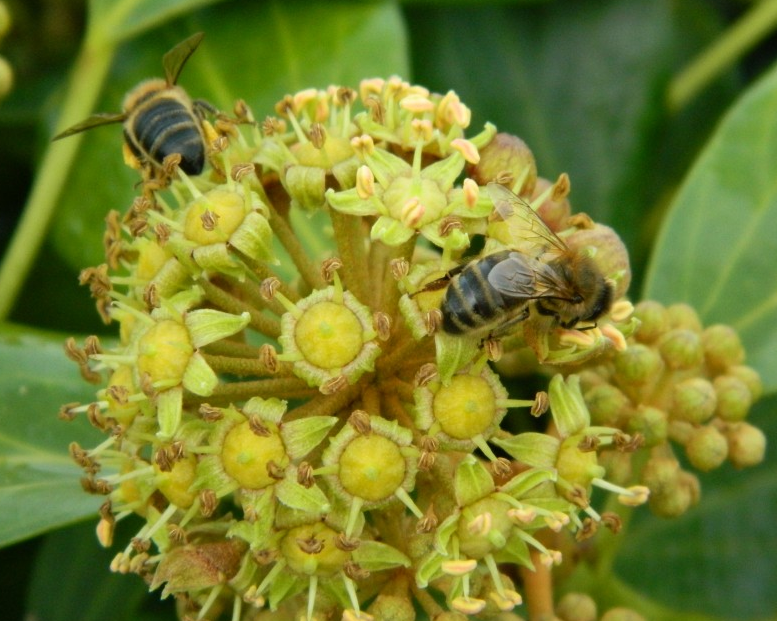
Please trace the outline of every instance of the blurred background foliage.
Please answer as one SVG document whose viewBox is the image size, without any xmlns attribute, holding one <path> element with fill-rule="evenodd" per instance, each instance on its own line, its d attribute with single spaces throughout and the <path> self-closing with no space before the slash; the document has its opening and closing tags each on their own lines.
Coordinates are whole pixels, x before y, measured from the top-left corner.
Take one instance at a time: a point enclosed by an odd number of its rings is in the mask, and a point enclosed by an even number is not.
<svg viewBox="0 0 777 621">
<path fill-rule="evenodd" d="M 335 83 L 357 87 L 360 78 L 396 74 L 441 93 L 453 88 L 473 111 L 474 132 L 487 120 L 524 138 L 535 154 L 541 176 L 571 175 L 573 207 L 617 228 L 631 251 L 635 276 L 631 297 L 695 303 L 706 323 L 726 321 L 739 329 L 768 392 L 751 417 L 771 438 L 777 381 L 777 217 L 777 66 L 777 3 L 773 0 L 557 0 L 489 3 L 472 1 L 380 3 L 350 1 L 128 0 L 6 0 L 13 24 L 0 42 L 0 53 L 14 70 L 14 86 L 0 104 L 0 172 L 5 184 L 0 219 L 0 318 L 7 321 L 0 332 L 0 544 L 0 609 L 5 620 L 32 618 L 42 621 L 173 618 L 170 601 L 160 604 L 137 578 L 111 575 L 106 568 L 114 551 L 100 551 L 94 536 L 96 500 L 78 494 L 78 471 L 67 463 L 66 446 L 73 437 L 89 438 L 89 429 L 62 425 L 55 416 L 61 402 L 89 399 L 90 391 L 60 351 L 64 334 L 109 334 L 76 278 L 81 268 L 101 262 L 104 214 L 129 207 L 137 175 L 122 164 L 119 127 L 101 129 L 51 145 L 51 135 L 95 111 L 119 111 L 123 94 L 143 78 L 160 75 L 162 54 L 193 31 L 206 31 L 205 41 L 179 80 L 190 93 L 227 110 L 241 96 L 262 119 L 285 93 Z M 628 604 L 656 619 L 775 619 L 777 543 L 770 524 L 777 512 L 773 455 L 761 467 L 739 474 L 729 467 L 702 478 L 703 502 L 680 520 L 660 521 L 642 508 L 611 550 L 613 565 L 568 576 L 567 587 L 590 591 L 605 605 Z"/>
</svg>

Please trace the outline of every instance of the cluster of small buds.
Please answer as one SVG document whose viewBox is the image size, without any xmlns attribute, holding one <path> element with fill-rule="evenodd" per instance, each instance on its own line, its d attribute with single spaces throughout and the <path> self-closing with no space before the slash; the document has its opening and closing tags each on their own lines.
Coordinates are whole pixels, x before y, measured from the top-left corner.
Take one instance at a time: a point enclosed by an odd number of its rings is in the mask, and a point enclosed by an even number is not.
<svg viewBox="0 0 777 621">
<path fill-rule="evenodd" d="M 104 321 L 118 323 L 119 343 L 107 350 L 92 336 L 80 347 L 71 339 L 66 350 L 88 381 L 102 385 L 93 403 L 62 406 L 65 419 L 84 413 L 108 438 L 94 449 L 71 446 L 72 456 L 84 470 L 84 489 L 107 497 L 100 511 L 99 540 L 111 546 L 116 522 L 136 514 L 144 524 L 111 565 L 115 571 L 136 573 L 178 600 L 182 618 L 247 620 L 268 609 L 275 619 L 415 619 L 416 609 L 437 620 L 485 614 L 518 619 L 512 609 L 533 598 L 531 581 L 548 579 L 563 554 L 546 543 L 569 533 L 571 542 L 593 536 L 600 525 L 618 532 L 618 515 L 593 509 L 590 499 L 596 489 L 612 493 L 628 507 L 647 502 L 649 490 L 608 480 L 599 454 L 614 446 L 627 455 L 649 430 L 589 414 L 578 376 L 556 374 L 546 391 L 513 399 L 490 363 L 515 365 L 527 355 L 565 371 L 607 353 L 628 356 L 627 339 L 638 325 L 624 296 L 630 276 L 626 251 L 614 232 L 569 209 L 567 175 L 551 183 L 538 177 L 532 153 L 522 141 L 489 126 L 467 139 L 471 113 L 452 91 L 441 96 L 395 78 L 365 80 L 357 91 L 347 88 L 310 89 L 284 98 L 261 124 L 242 101 L 208 128 L 208 164 L 201 175 L 187 176 L 170 156 L 147 180 L 125 216 L 109 214 L 105 238 L 106 264 L 83 272 Z M 613 303 L 588 330 L 566 328 L 531 307 L 501 340 L 440 330 L 440 291 L 426 285 L 449 277 L 478 235 L 489 253 L 511 245 L 519 253 L 523 239 L 509 239 L 486 186 L 494 182 L 511 187 L 573 251 L 587 252 L 605 277 Z M 718 403 L 736 405 L 734 378 L 751 389 L 752 375 L 739 368 L 715 384 Z M 549 433 L 510 433 L 501 426 L 506 416 L 544 416 Z M 707 366 L 719 370 L 726 354 L 710 344 Z M 732 432 L 736 413 L 718 414 L 720 434 Z M 667 355 L 680 356 L 678 344 L 666 343 Z"/>
<path fill-rule="evenodd" d="M 670 443 L 682 446 L 690 466 L 702 472 L 720 467 L 727 460 L 738 469 L 759 464 L 764 456 L 766 441 L 763 431 L 745 421 L 752 404 L 761 396 L 762 388 L 758 372 L 744 364 L 745 351 L 734 328 L 720 324 L 704 327 L 694 309 L 684 303 L 666 307 L 654 301 L 643 301 L 636 306 L 634 316 L 641 322 L 625 350 L 617 353 L 605 364 L 583 374 L 584 395 L 595 424 L 615 426 L 642 437 L 649 456 L 639 472 L 632 473 L 630 460 L 614 454 L 606 457 L 611 476 L 618 481 L 636 476 L 652 490 L 650 505 L 654 512 L 663 516 L 678 516 L 700 500 L 700 485 L 695 475 L 682 469 Z"/>
</svg>

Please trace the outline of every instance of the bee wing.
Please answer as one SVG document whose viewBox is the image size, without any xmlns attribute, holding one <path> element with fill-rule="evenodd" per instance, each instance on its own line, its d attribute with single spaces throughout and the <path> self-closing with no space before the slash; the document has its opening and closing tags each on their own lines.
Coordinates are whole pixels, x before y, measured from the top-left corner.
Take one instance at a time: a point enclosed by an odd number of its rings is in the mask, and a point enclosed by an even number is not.
<svg viewBox="0 0 777 621">
<path fill-rule="evenodd" d="M 502 294 L 509 297 L 530 299 L 545 298 L 555 298 L 569 300 L 573 299 L 574 295 L 566 281 L 558 275 L 556 271 L 548 265 L 527 255 L 517 252 L 511 252 L 508 258 L 494 266 L 487 276 L 489 284 Z"/>
<path fill-rule="evenodd" d="M 204 36 L 205 32 L 198 32 L 179 43 L 166 53 L 163 57 L 163 65 L 165 73 L 165 77 L 168 85 L 172 85 L 176 84 L 179 76 L 185 64 L 189 58 L 197 48 Z"/>
<path fill-rule="evenodd" d="M 89 117 L 83 121 L 74 125 L 55 136 L 52 140 L 58 140 L 90 129 L 98 126 L 115 123 L 123 122 L 126 118 L 126 114 L 122 113 L 98 113 Z"/>
<path fill-rule="evenodd" d="M 538 255 L 544 252 L 549 252 L 555 255 L 560 255 L 567 251 L 567 247 L 563 241 L 549 229 L 544 222 L 526 202 L 502 185 L 495 183 L 488 183 L 487 189 L 497 211 L 508 224 L 510 235 L 516 242 L 528 242 L 534 246 Z"/>
</svg>

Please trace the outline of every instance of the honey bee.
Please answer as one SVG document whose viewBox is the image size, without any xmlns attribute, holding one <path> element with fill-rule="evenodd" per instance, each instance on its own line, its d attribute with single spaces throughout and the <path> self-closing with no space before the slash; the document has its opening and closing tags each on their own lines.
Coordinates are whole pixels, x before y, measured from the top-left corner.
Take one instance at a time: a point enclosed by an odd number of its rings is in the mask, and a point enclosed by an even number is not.
<svg viewBox="0 0 777 621">
<path fill-rule="evenodd" d="M 205 112 L 215 113 L 215 109 L 205 101 L 191 99 L 184 89 L 176 85 L 180 72 L 205 35 L 201 32 L 193 35 L 178 44 L 163 56 L 165 79 L 155 78 L 142 82 L 125 96 L 121 113 L 97 113 L 57 135 L 53 140 L 64 138 L 98 126 L 122 122 L 125 147 L 140 165 L 150 167 L 152 175 L 161 173 L 163 160 L 172 153 L 181 155 L 179 166 L 187 174 L 196 175 L 201 173 L 204 166 L 206 149 L 205 134 L 202 126 Z"/>
<path fill-rule="evenodd" d="M 503 250 L 472 261 L 449 272 L 446 278 L 430 283 L 431 288 L 438 288 L 443 280 L 449 280 L 441 306 L 443 330 L 449 334 L 488 333 L 492 336 L 504 335 L 512 327 L 529 316 L 531 303 L 540 315 L 550 316 L 562 328 L 573 328 L 583 321 L 593 324 L 610 310 L 614 295 L 613 283 L 604 277 L 590 256 L 568 247 L 525 202 L 503 186 L 490 182 L 487 189 L 497 212 L 507 223 L 510 237 L 521 250 Z"/>
</svg>

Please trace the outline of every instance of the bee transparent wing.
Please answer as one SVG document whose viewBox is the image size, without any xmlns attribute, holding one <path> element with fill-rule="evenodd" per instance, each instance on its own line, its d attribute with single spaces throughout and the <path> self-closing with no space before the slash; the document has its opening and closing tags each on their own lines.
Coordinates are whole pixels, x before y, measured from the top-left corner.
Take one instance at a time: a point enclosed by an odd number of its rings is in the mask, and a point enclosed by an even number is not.
<svg viewBox="0 0 777 621">
<path fill-rule="evenodd" d="M 574 297 L 574 293 L 570 289 L 568 284 L 550 266 L 527 255 L 517 252 L 512 252 L 507 259 L 494 266 L 488 275 L 488 283 L 503 295 L 515 298 L 535 299 L 540 298 L 553 298 L 569 300 Z"/>
<path fill-rule="evenodd" d="M 179 76 L 185 64 L 197 48 L 204 36 L 204 32 L 198 32 L 179 43 L 163 56 L 163 65 L 165 73 L 165 77 L 168 85 L 172 85 L 176 84 Z"/>
<path fill-rule="evenodd" d="M 511 238 L 517 242 L 528 242 L 533 245 L 538 255 L 544 252 L 560 255 L 567 251 L 565 243 L 547 227 L 544 222 L 526 202 L 502 185 L 495 183 L 488 183 L 487 189 L 497 211 L 502 218 L 507 222 Z"/>
<path fill-rule="evenodd" d="M 125 113 L 98 113 L 93 115 L 81 122 L 74 125 L 55 136 L 52 140 L 58 140 L 90 129 L 99 126 L 103 125 L 123 122 L 126 118 Z"/>
</svg>

